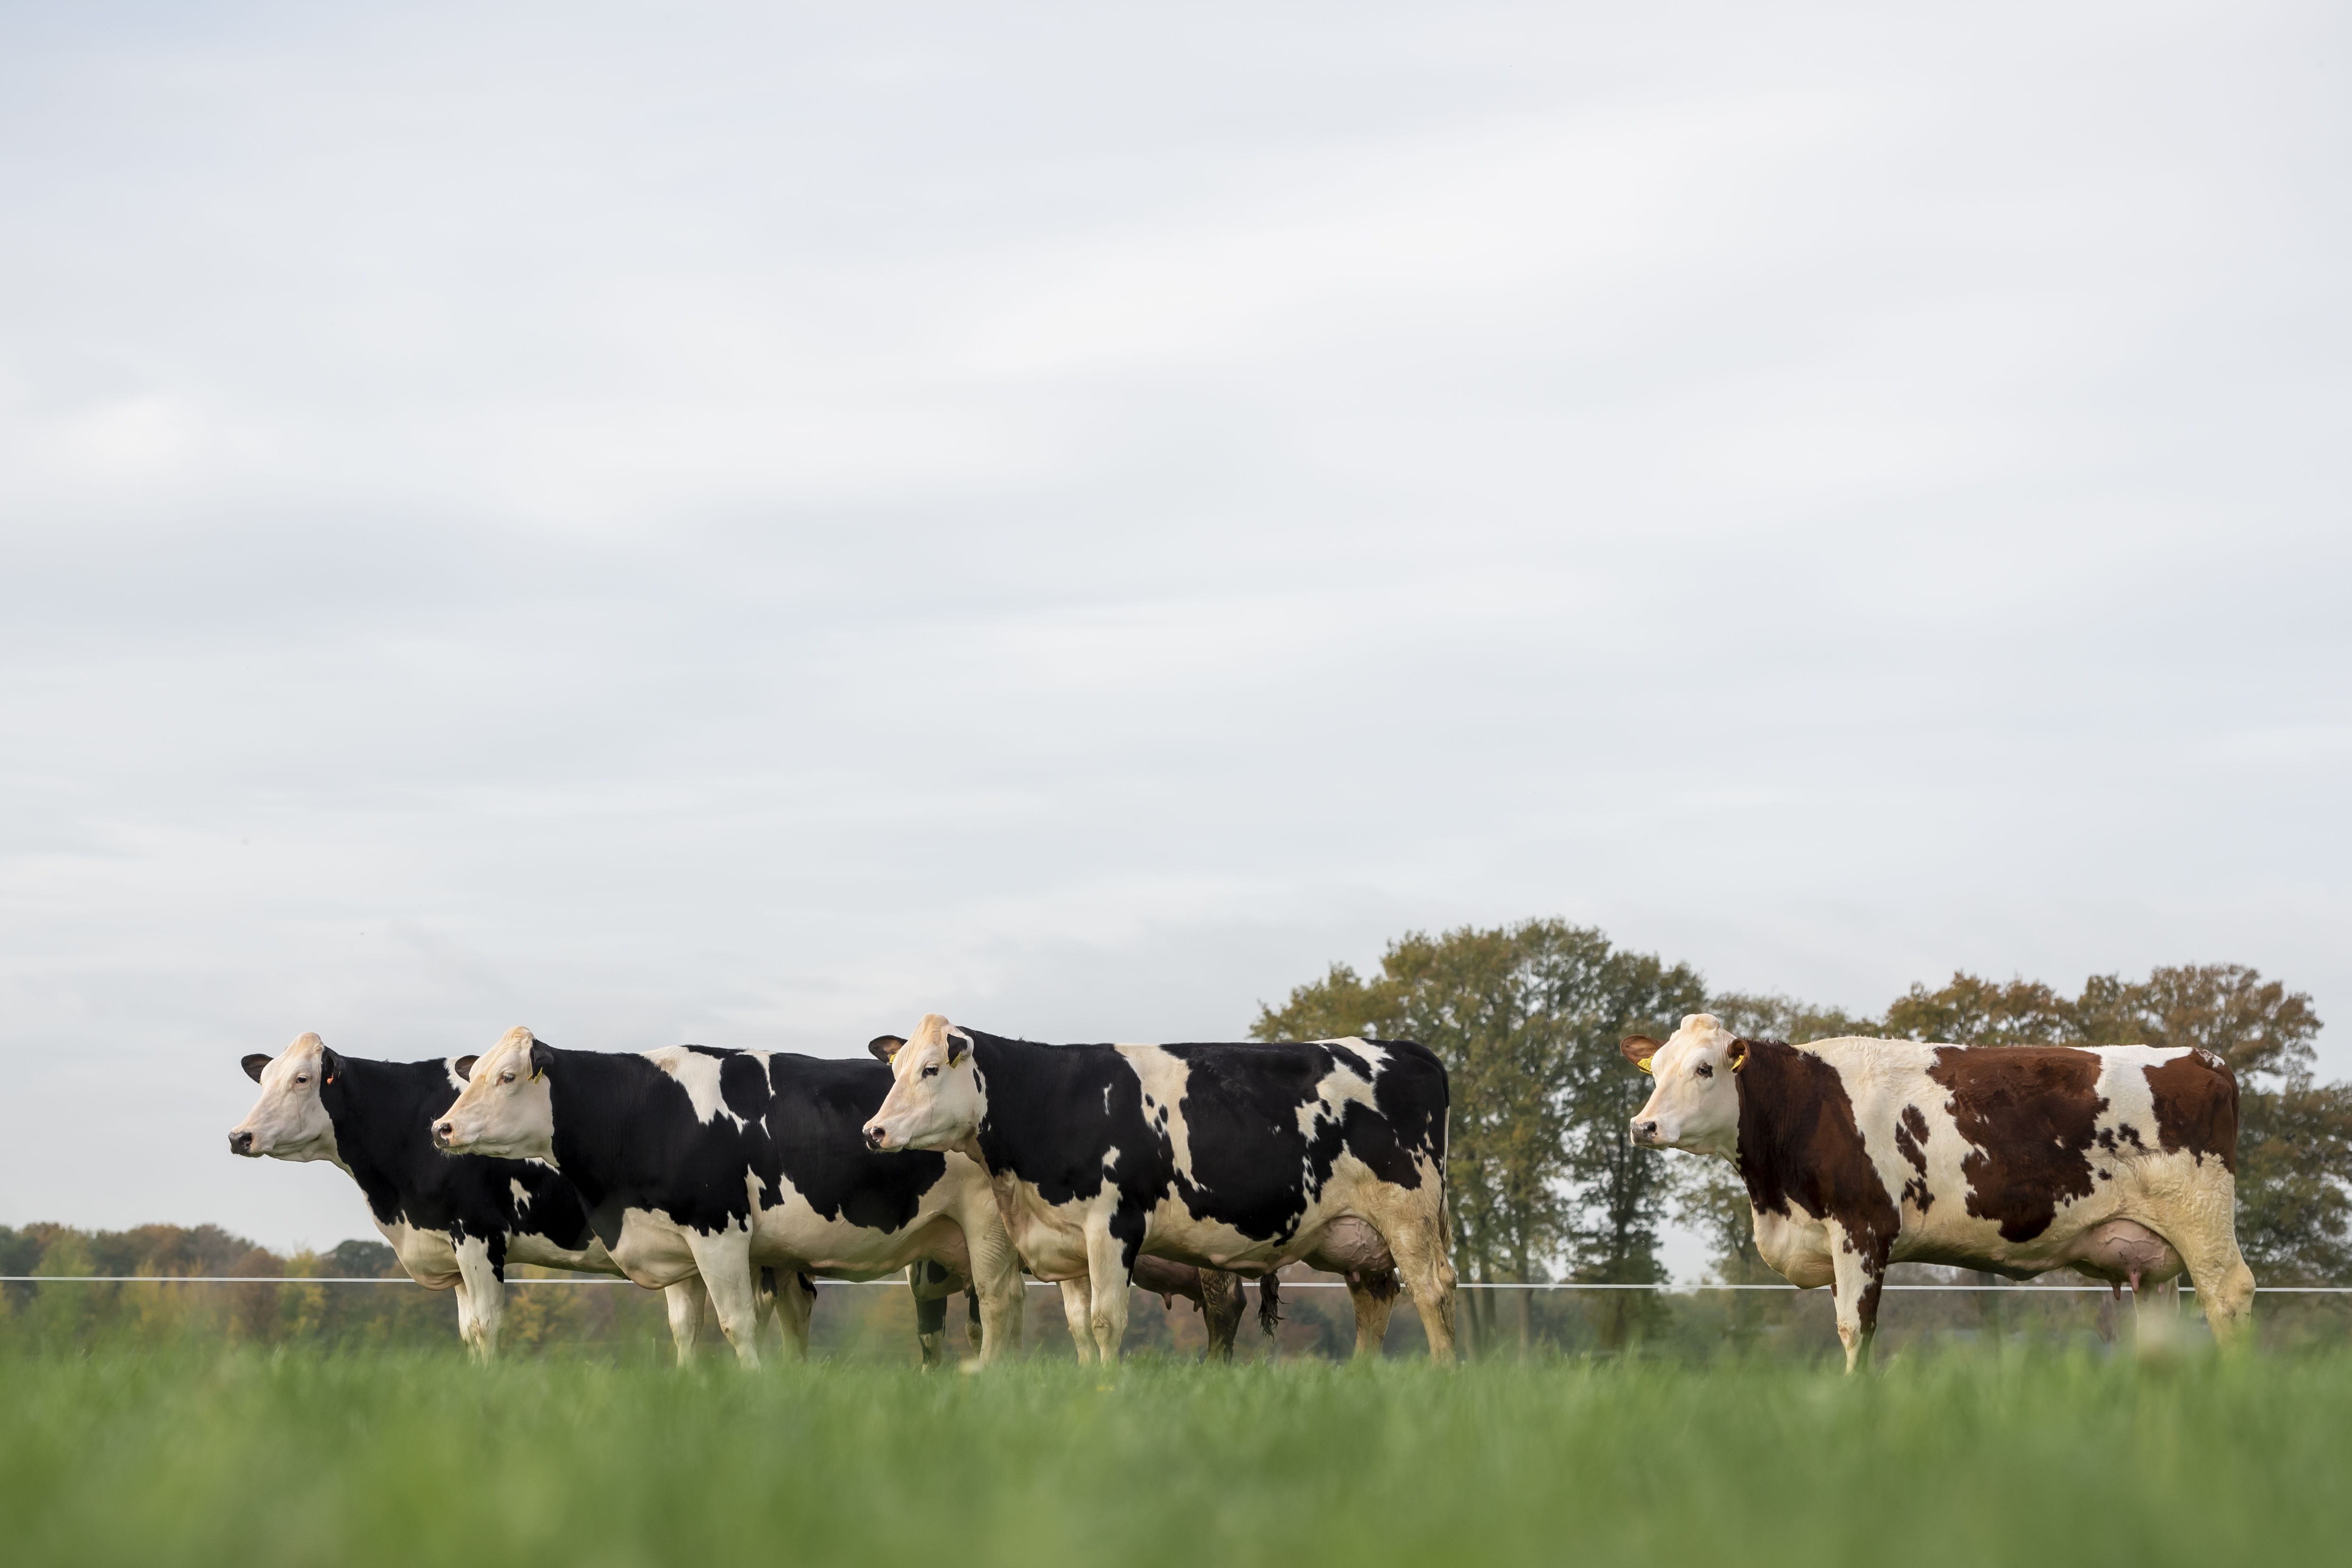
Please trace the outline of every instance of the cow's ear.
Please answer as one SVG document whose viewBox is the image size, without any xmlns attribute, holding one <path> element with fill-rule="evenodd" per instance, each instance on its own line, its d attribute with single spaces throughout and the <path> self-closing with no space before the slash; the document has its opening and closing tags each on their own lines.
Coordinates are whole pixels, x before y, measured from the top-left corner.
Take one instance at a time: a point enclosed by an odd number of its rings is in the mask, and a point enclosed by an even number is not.
<svg viewBox="0 0 2352 1568">
<path fill-rule="evenodd" d="M 1645 1036 L 1634 1035 L 1621 1039 L 1621 1051 L 1628 1060 L 1644 1073 L 1651 1072 L 1651 1059 L 1661 1047 L 1660 1043 Z"/>
<path fill-rule="evenodd" d="M 536 1079 L 546 1072 L 553 1065 L 552 1048 L 533 1037 L 529 1058 L 532 1078 Z"/>
<path fill-rule="evenodd" d="M 944 1038 L 947 1046 L 949 1065 L 953 1066 L 971 1051 L 972 1042 L 970 1036 L 960 1030 L 950 1029 L 944 1032 Z"/>
<path fill-rule="evenodd" d="M 458 1079 L 469 1081 L 473 1068 L 478 1059 L 478 1055 L 467 1055 L 455 1059 L 450 1068 Z"/>
<path fill-rule="evenodd" d="M 340 1073 L 341 1065 L 339 1057 L 332 1050 L 322 1046 L 320 1052 L 320 1077 L 322 1084 L 332 1083 Z"/>
<path fill-rule="evenodd" d="M 1735 1073 L 1744 1068 L 1749 1057 L 1749 1043 L 1743 1039 L 1735 1039 L 1727 1051 L 1727 1063 Z"/>
<path fill-rule="evenodd" d="M 879 1061 L 887 1065 L 890 1063 L 897 1051 L 905 1045 L 905 1038 L 892 1035 L 883 1035 L 869 1041 L 867 1050 Z"/>
<path fill-rule="evenodd" d="M 250 1079 L 258 1083 L 266 1068 L 274 1058 L 268 1055 L 257 1053 L 246 1056 L 241 1060 L 241 1066 Z"/>
</svg>

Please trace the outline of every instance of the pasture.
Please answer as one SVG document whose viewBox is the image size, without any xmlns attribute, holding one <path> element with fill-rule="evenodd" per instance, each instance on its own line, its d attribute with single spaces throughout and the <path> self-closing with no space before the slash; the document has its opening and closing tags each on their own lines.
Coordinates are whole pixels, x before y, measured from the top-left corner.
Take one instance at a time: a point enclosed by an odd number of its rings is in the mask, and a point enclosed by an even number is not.
<svg viewBox="0 0 2352 1568">
<path fill-rule="evenodd" d="M 714 1363 L 683 1373 L 635 1360 L 555 1354 L 478 1371 L 451 1351 L 261 1349 L 0 1356 L 0 1534 L 12 1562 L 276 1564 L 479 1562 L 631 1564 L 737 1561 L 1003 1563 L 1203 1563 L 1672 1562 L 1971 1563 L 2065 1557 L 2147 1563 L 2331 1559 L 2351 1527 L 2352 1359 L 2337 1353 L 2137 1365 L 2126 1355 L 1921 1352 L 1862 1380 L 1790 1362 L 1551 1358 L 1438 1370 L 1417 1359 L 1350 1365 L 1292 1359 L 1219 1367 L 1145 1353 L 1108 1373 L 1041 1355 L 968 1376 L 827 1359 L 743 1374 Z"/>
</svg>

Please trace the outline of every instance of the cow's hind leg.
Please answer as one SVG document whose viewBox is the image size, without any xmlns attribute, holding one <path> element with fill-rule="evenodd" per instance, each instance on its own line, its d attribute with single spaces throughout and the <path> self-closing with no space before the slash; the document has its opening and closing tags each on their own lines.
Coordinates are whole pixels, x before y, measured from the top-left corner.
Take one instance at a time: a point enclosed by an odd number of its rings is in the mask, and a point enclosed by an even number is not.
<svg viewBox="0 0 2352 1568">
<path fill-rule="evenodd" d="M 1059 1288 L 1066 1321 L 1077 1359 L 1082 1364 L 1094 1360 L 1094 1342 L 1091 1323 L 1092 1312 L 1090 1286 L 1085 1279 L 1061 1280 Z"/>
<path fill-rule="evenodd" d="M 1402 1201 L 1390 1204 L 1378 1226 L 1421 1318 L 1433 1361 L 1449 1364 L 1455 1360 L 1457 1312 L 1455 1271 L 1451 1263 L 1439 1195 L 1433 1183 L 1423 1188 L 1402 1191 Z"/>
<path fill-rule="evenodd" d="M 816 1293 L 815 1283 L 808 1275 L 788 1268 L 761 1269 L 761 1306 L 774 1317 L 781 1354 L 795 1361 L 805 1361 L 811 1340 Z"/>
<path fill-rule="evenodd" d="M 947 1300 L 943 1296 L 924 1296 L 918 1294 L 915 1300 L 916 1322 L 920 1364 L 927 1370 L 941 1363 L 944 1359 L 945 1329 Z"/>
<path fill-rule="evenodd" d="M 700 1277 L 692 1276 L 671 1284 L 665 1290 L 665 1301 L 677 1364 L 682 1368 L 691 1366 L 708 1299 Z"/>
<path fill-rule="evenodd" d="M 2217 1347 L 2230 1350 L 2249 1343 L 2255 1282 L 2232 1234 L 2225 1234 L 2200 1248 L 2179 1247 Z"/>
<path fill-rule="evenodd" d="M 1355 1358 L 1376 1358 L 1382 1354 L 1386 1333 L 1399 1289 L 1398 1277 L 1393 1269 L 1351 1272 L 1345 1277 L 1355 1316 L 1357 1329 L 1354 1353 Z"/>
</svg>

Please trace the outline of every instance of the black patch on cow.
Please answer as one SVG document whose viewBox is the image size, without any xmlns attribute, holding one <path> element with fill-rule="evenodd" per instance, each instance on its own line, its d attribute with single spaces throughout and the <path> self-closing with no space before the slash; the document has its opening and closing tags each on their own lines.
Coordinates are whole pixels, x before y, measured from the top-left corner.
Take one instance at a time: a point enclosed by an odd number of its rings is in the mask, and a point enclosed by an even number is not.
<svg viewBox="0 0 2352 1568">
<path fill-rule="evenodd" d="M 1110 1224 L 1131 1268 L 1153 1206 L 1172 1193 L 1195 1215 L 1261 1242 L 1286 1242 L 1321 1191 L 1343 1149 L 1384 1180 L 1412 1188 L 1421 1184 L 1418 1155 L 1443 1172 L 1448 1090 L 1444 1068 L 1433 1052 L 1412 1041 L 1378 1041 L 1388 1058 L 1376 1076 L 1360 1052 L 1326 1043 L 1175 1043 L 1160 1047 L 1189 1068 L 1184 1100 L 1176 1110 L 1187 1121 L 1192 1178 L 1177 1171 L 1167 1118 L 1145 1106 L 1142 1081 L 1117 1047 L 1108 1045 L 1044 1046 L 967 1029 L 987 1108 L 977 1140 L 991 1173 L 1013 1176 L 1052 1205 L 1097 1197 L 1108 1184 L 1119 1195 Z M 1301 1131 L 1301 1110 L 1320 1105 L 1318 1086 L 1337 1069 L 1349 1070 L 1371 1084 L 1373 1105 L 1349 1100 L 1339 1117 L 1316 1117 L 1311 1134 Z"/>
<path fill-rule="evenodd" d="M 1874 1325 L 1878 1287 L 1897 1234 L 1900 1214 L 1866 1148 L 1852 1102 L 1837 1069 L 1818 1055 L 1775 1041 L 1744 1041 L 1748 1059 L 1735 1077 L 1739 1097 L 1738 1167 L 1755 1209 L 1788 1216 L 1793 1205 L 1820 1219 L 1833 1220 L 1843 1228 L 1846 1249 L 1861 1255 L 1869 1280 L 1863 1303 L 1864 1330 Z"/>
<path fill-rule="evenodd" d="M 2238 1127 L 2238 1088 L 2232 1071 L 2217 1057 L 2200 1049 L 2144 1070 L 2153 1097 L 2158 1142 L 2165 1152 L 2190 1152 L 2199 1163 L 2210 1153 L 2233 1174 Z"/>
<path fill-rule="evenodd" d="M 458 1087 L 443 1059 L 394 1063 L 337 1056 L 333 1078 L 320 1084 L 320 1101 L 333 1126 L 339 1156 L 361 1187 L 375 1220 L 447 1235 L 453 1243 L 479 1238 L 499 1279 L 511 1239 L 532 1235 L 565 1250 L 583 1250 L 592 1238 L 584 1207 L 570 1182 L 546 1165 L 528 1161 L 443 1153 L 432 1144 L 431 1129 L 458 1093 Z"/>
<path fill-rule="evenodd" d="M 1924 1114 L 1915 1106 L 1906 1104 L 1900 1115 L 1895 1136 L 1896 1151 L 1914 1167 L 1915 1174 L 1905 1182 L 1901 1196 L 1924 1215 L 1930 1208 L 1934 1200 L 1927 1183 L 1927 1159 L 1924 1149 L 1931 1132 Z"/>
<path fill-rule="evenodd" d="M 768 1056 L 697 1046 L 688 1049 L 718 1061 L 720 1096 L 729 1112 L 701 1122 L 684 1085 L 646 1058 L 540 1047 L 547 1052 L 556 1160 L 585 1200 L 594 1230 L 609 1247 L 617 1243 L 624 1213 L 630 1208 L 665 1212 L 675 1223 L 707 1235 L 750 1224 L 754 1181 L 763 1207 L 781 1206 L 787 1183 L 819 1217 L 886 1232 L 901 1230 L 915 1219 L 923 1195 L 944 1178 L 945 1155 L 934 1152 L 875 1153 L 864 1143 L 863 1124 L 880 1106 L 892 1083 L 889 1069 L 871 1060 L 818 1058 L 783 1053 Z"/>
<path fill-rule="evenodd" d="M 2029 1241 L 2049 1228 L 2061 1204 L 2089 1195 L 2095 1187 L 2089 1152 L 2097 1143 L 2095 1121 L 2108 1103 L 2096 1090 L 2103 1058 L 2074 1047 L 2018 1047 L 1987 1048 L 1939 1047 L 1927 1075 L 1949 1094 L 1946 1108 L 1963 1140 L 1972 1146 L 1960 1167 L 1969 1187 L 1965 1207 L 1969 1215 L 1996 1222 L 2003 1238 L 2012 1243 Z"/>
</svg>

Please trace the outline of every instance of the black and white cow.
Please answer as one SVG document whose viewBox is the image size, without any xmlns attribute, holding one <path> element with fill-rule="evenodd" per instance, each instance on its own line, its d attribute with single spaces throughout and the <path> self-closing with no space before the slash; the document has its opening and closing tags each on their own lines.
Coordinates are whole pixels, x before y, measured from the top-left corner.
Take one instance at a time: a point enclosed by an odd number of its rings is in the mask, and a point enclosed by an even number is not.
<svg viewBox="0 0 2352 1568">
<path fill-rule="evenodd" d="M 1021 1273 L 984 1172 L 960 1154 L 929 1155 L 913 1163 L 878 1157 L 866 1147 L 860 1130 L 890 1089 L 889 1071 L 875 1063 L 682 1045 L 634 1055 L 556 1050 L 518 1026 L 476 1061 L 468 1082 L 434 1126 L 435 1142 L 451 1152 L 550 1159 L 580 1193 L 593 1230 L 627 1277 L 651 1287 L 700 1274 L 721 1327 L 745 1364 L 754 1364 L 753 1278 L 761 1267 L 849 1279 L 873 1279 L 929 1259 L 979 1293 L 984 1361 L 1019 1347 Z"/>
<path fill-rule="evenodd" d="M 307 1032 L 274 1058 L 257 1052 L 241 1062 L 263 1091 L 248 1114 L 228 1135 L 231 1152 L 247 1157 L 336 1163 L 359 1184 L 373 1219 L 412 1279 L 430 1289 L 456 1289 L 461 1337 L 478 1360 L 495 1356 L 502 1315 L 506 1265 L 522 1263 L 613 1276 L 622 1273 L 590 1230 L 584 1208 L 568 1181 L 538 1161 L 447 1156 L 434 1148 L 430 1128 L 450 1096 L 462 1087 L 472 1058 L 398 1063 L 341 1056 Z M 680 1362 L 691 1357 L 706 1302 L 699 1279 L 688 1277 L 668 1286 L 667 1304 Z M 808 1292 L 793 1288 L 775 1306 L 787 1333 L 806 1340 Z"/>
<path fill-rule="evenodd" d="M 1455 1285 L 1444 1218 L 1448 1079 L 1436 1055 L 1414 1042 L 1348 1039 L 1309 1043 L 1047 1046 L 995 1037 L 929 1015 L 893 1053 L 890 1095 L 865 1125 L 868 1144 L 879 1151 L 959 1151 L 985 1165 L 1017 1249 L 1038 1279 L 1087 1284 L 1086 1313 L 1099 1357 L 1118 1356 L 1136 1258 L 1145 1254 L 1257 1278 L 1297 1260 L 1348 1276 L 1359 1321 L 1358 1352 L 1379 1346 L 1394 1292 L 1381 1297 L 1374 1279 L 1391 1261 L 1415 1299 L 1434 1358 L 1453 1358 Z"/>
<path fill-rule="evenodd" d="M 1242 1284 L 1237 1275 L 1141 1255 L 1135 1261 L 1134 1286 L 1160 1297 L 1166 1308 L 1179 1296 L 1192 1301 L 1202 1316 L 1207 1335 L 1206 1358 L 1214 1361 L 1230 1361 L 1244 1309 Z M 1091 1296 L 1085 1279 L 1059 1281 L 1066 1321 L 1080 1360 L 1091 1359 Z M 925 1365 L 936 1364 L 943 1354 L 945 1300 L 940 1295 L 918 1302 L 918 1329 Z M 1278 1319 L 1275 1284 L 1270 1278 L 1261 1282 L 1261 1318 L 1270 1336 Z M 918 1289 L 940 1288 L 946 1277 L 937 1265 L 916 1265 L 909 1274 Z M 868 1052 L 887 1067 L 904 1039 L 886 1035 L 869 1042 Z M 970 1331 L 977 1349 L 979 1317 L 976 1298 L 971 1307 Z M 1395 1284 L 1391 1271 L 1389 1296 L 1393 1298 Z"/>
<path fill-rule="evenodd" d="M 1750 1195 L 1756 1243 L 1765 1261 L 1800 1288 L 1831 1285 L 1850 1372 L 1867 1364 L 1885 1268 L 1901 1260 L 1964 1267 L 2023 1279 L 2063 1267 L 2135 1289 L 2189 1274 L 2218 1342 L 2236 1337 L 2250 1310 L 2255 1288 L 2233 1234 L 2238 1089 L 2227 1064 L 2204 1050 L 2138 1047 L 1981 1048 L 1851 1037 L 1790 1045 L 1738 1038 L 1712 1015 L 1688 1015 L 1666 1043 L 1630 1036 L 1622 1050 L 1657 1083 L 1632 1126 L 1633 1142 L 1717 1155 L 1735 1164 Z"/>
</svg>

